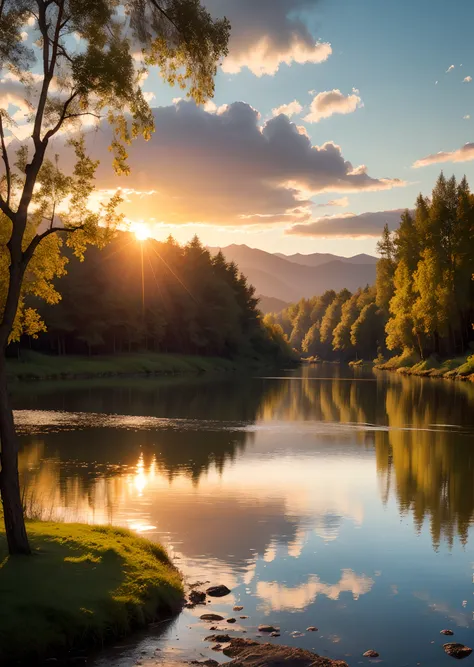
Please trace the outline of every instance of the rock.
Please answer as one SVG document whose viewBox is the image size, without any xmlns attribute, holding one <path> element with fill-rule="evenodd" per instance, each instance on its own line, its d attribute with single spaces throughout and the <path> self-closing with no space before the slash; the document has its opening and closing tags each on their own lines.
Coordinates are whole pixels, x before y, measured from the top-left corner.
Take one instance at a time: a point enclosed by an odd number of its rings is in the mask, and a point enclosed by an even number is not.
<svg viewBox="0 0 474 667">
<path fill-rule="evenodd" d="M 238 617 L 243 620 L 245 619 L 248 619 L 248 616 L 246 615 L 242 615 Z"/>
<path fill-rule="evenodd" d="M 200 620 L 207 621 L 219 621 L 224 620 L 224 617 L 220 615 L 213 613 L 207 613 L 200 616 Z"/>
<path fill-rule="evenodd" d="M 458 659 L 462 659 L 469 656 L 472 652 L 472 649 L 460 643 L 447 643 L 443 645 L 443 647 L 446 653 L 450 656 Z"/>
<path fill-rule="evenodd" d="M 216 626 L 211 626 L 209 629 L 212 631 L 217 631 L 218 629 L 218 627 Z"/>
<path fill-rule="evenodd" d="M 212 659 L 208 659 L 201 661 L 194 660 L 189 664 L 198 665 L 202 665 L 205 667 L 219 667 L 219 663 L 216 661 Z"/>
<path fill-rule="evenodd" d="M 318 630 L 318 628 L 314 626 L 311 626 L 307 628 L 307 632 L 317 632 Z"/>
<path fill-rule="evenodd" d="M 303 637 L 304 635 L 305 634 L 298 631 L 293 631 L 291 634 L 292 637 L 295 638 Z"/>
<path fill-rule="evenodd" d="M 229 645 L 223 649 L 224 655 L 234 659 L 226 664 L 226 667 L 281 667 L 287 665 L 293 667 L 347 667 L 347 663 L 340 660 L 332 660 L 303 649 L 275 644 L 267 643 L 263 644 L 255 641 L 242 638 L 234 638 Z"/>
<path fill-rule="evenodd" d="M 206 593 L 201 591 L 193 590 L 192 590 L 189 596 L 189 602 L 194 605 L 201 604 L 205 604 L 206 598 Z"/>
<path fill-rule="evenodd" d="M 375 658 L 379 657 L 379 653 L 376 651 L 372 649 L 369 650 L 367 650 L 364 654 L 363 652 L 363 657 Z"/>
<path fill-rule="evenodd" d="M 444 629 L 440 631 L 440 635 L 441 634 L 445 635 L 450 636 L 454 635 L 454 632 L 452 630 L 446 629 Z"/>
<path fill-rule="evenodd" d="M 278 632 L 279 630 L 279 628 L 277 628 L 271 625 L 261 625 L 258 627 L 258 631 L 261 632 L 267 633 Z"/>
<path fill-rule="evenodd" d="M 211 650 L 216 651 L 222 651 L 222 647 L 221 644 L 218 643 L 211 647 Z"/>
<path fill-rule="evenodd" d="M 280 632 L 274 631 L 275 632 L 271 632 L 270 635 L 272 637 L 280 637 Z"/>
<path fill-rule="evenodd" d="M 220 643 L 226 643 L 231 641 L 231 637 L 229 635 L 225 634 L 215 634 L 209 636 L 205 638 L 205 641 L 208 641 Z"/>
<path fill-rule="evenodd" d="M 243 606 L 237 605 L 233 607 L 233 611 L 238 612 L 238 611 L 242 611 L 244 608 Z"/>
<path fill-rule="evenodd" d="M 227 623 L 234 624 L 232 623 L 236 623 L 236 619 L 234 618 L 228 618 L 227 621 Z"/>
<path fill-rule="evenodd" d="M 220 585 L 216 586 L 212 586 L 206 590 L 207 595 L 211 596 L 212 597 L 222 597 L 227 595 L 231 593 L 230 589 L 224 585 Z"/>
</svg>

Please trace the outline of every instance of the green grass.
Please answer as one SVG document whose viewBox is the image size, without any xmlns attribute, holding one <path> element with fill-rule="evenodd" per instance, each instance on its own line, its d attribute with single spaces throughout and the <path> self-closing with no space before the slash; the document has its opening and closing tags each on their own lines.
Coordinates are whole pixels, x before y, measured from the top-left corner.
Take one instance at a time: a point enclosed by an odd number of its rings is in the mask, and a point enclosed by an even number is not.
<svg viewBox="0 0 474 667">
<path fill-rule="evenodd" d="M 31 546 L 35 554 L 30 557 L 8 557 L 4 531 L 0 528 L 0 664 L 28 664 L 37 660 L 65 655 L 67 652 L 102 644 L 124 635 L 158 618 L 167 617 L 180 609 L 183 593 L 181 577 L 170 561 L 164 549 L 121 528 L 31 521 L 27 526 Z"/>
<path fill-rule="evenodd" d="M 79 356 L 58 356 L 46 355 L 30 351 L 22 352 L 22 359 L 7 359 L 7 372 L 10 379 L 25 380 L 66 379 L 115 376 L 120 375 L 167 375 L 199 373 L 237 370 L 239 365 L 227 359 L 221 358 L 159 353 L 135 353 L 104 356 L 83 357 Z"/>
<path fill-rule="evenodd" d="M 427 359 L 421 360 L 415 352 L 407 350 L 402 354 L 376 366 L 380 370 L 395 370 L 401 374 L 454 379 L 458 379 L 474 381 L 474 355 L 468 355 L 442 360 L 432 356 L 428 357 Z"/>
</svg>

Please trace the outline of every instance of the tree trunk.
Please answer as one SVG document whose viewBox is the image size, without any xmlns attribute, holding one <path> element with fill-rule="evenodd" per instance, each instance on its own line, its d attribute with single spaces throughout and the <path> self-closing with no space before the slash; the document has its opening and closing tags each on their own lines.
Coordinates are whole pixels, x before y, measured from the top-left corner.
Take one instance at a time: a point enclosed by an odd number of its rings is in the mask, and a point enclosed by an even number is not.
<svg viewBox="0 0 474 667">
<path fill-rule="evenodd" d="M 1 443 L 0 460 L 1 464 L 0 477 L 0 489 L 3 506 L 4 519 L 9 553 L 13 555 L 20 554 L 29 555 L 31 552 L 27 536 L 21 499 L 18 469 L 18 444 L 15 430 L 12 410 L 10 404 L 7 387 L 6 366 L 3 349 L 0 355 L 0 439 Z"/>
</svg>

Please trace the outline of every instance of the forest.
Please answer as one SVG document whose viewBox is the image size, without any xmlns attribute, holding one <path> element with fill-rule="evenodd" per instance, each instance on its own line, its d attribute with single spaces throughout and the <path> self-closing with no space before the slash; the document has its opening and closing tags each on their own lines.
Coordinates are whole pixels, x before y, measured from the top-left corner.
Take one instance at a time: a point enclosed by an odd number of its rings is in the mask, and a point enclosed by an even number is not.
<svg viewBox="0 0 474 667">
<path fill-rule="evenodd" d="M 292 353 L 279 328 L 263 323 L 254 290 L 235 264 L 227 262 L 221 253 L 211 256 L 196 237 L 183 247 L 170 238 L 164 243 L 150 239 L 139 241 L 132 233 L 118 232 L 114 240 L 103 249 L 91 247 L 80 262 L 67 248 L 66 274 L 55 281 L 62 298 L 56 303 L 49 305 L 42 300 L 30 296 L 27 304 L 40 318 L 36 338 L 24 336 L 19 343 L 35 350 L 59 355 L 74 354 L 109 354 L 141 350 L 219 356 L 230 358 L 264 359 L 274 362 L 289 360 Z"/>
<path fill-rule="evenodd" d="M 279 313 L 266 315 L 265 321 L 268 325 L 281 327 L 291 346 L 304 356 L 329 360 L 382 359 L 388 355 L 413 352 L 423 360 L 434 354 L 441 358 L 466 353 L 473 344 L 474 286 L 474 199 L 465 176 L 458 184 L 454 176 L 448 180 L 441 173 L 429 199 L 419 194 L 414 211 L 404 211 L 397 229 L 391 233 L 387 225 L 377 246 L 380 259 L 377 264 L 376 286 L 367 286 L 353 294 L 344 289 L 337 294 L 331 290 L 310 299 L 302 299 Z"/>
</svg>

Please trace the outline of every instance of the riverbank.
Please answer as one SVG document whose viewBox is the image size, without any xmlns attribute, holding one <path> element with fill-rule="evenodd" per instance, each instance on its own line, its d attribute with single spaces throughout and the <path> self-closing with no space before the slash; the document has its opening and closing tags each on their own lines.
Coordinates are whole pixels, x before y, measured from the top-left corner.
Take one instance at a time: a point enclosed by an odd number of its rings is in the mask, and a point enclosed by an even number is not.
<svg viewBox="0 0 474 667">
<path fill-rule="evenodd" d="M 474 382 L 474 355 L 472 354 L 462 356 L 451 359 L 443 360 L 430 356 L 428 359 L 421 360 L 419 356 L 413 352 L 408 351 L 383 363 L 376 363 L 373 367 L 377 370 L 385 370 L 394 371 L 404 375 L 411 375 L 425 377 L 431 377 Z"/>
<path fill-rule="evenodd" d="M 218 373 L 250 370 L 265 367 L 265 360 L 231 360 L 223 358 L 161 353 L 136 353 L 89 357 L 73 356 L 54 356 L 27 351 L 22 353 L 22 359 L 7 359 L 7 373 L 10 381 L 23 380 L 48 380 L 81 379 L 121 376 L 155 375 L 160 376 L 186 374 Z"/>
<path fill-rule="evenodd" d="M 34 556 L 8 558 L 4 529 L 0 527 L 0 664 L 35 664 L 35 661 L 65 656 L 78 657 L 84 649 L 105 644 L 159 618 L 165 618 L 180 610 L 183 598 L 183 588 L 180 574 L 172 564 L 163 548 L 120 528 L 31 521 L 26 525 Z"/>
</svg>

